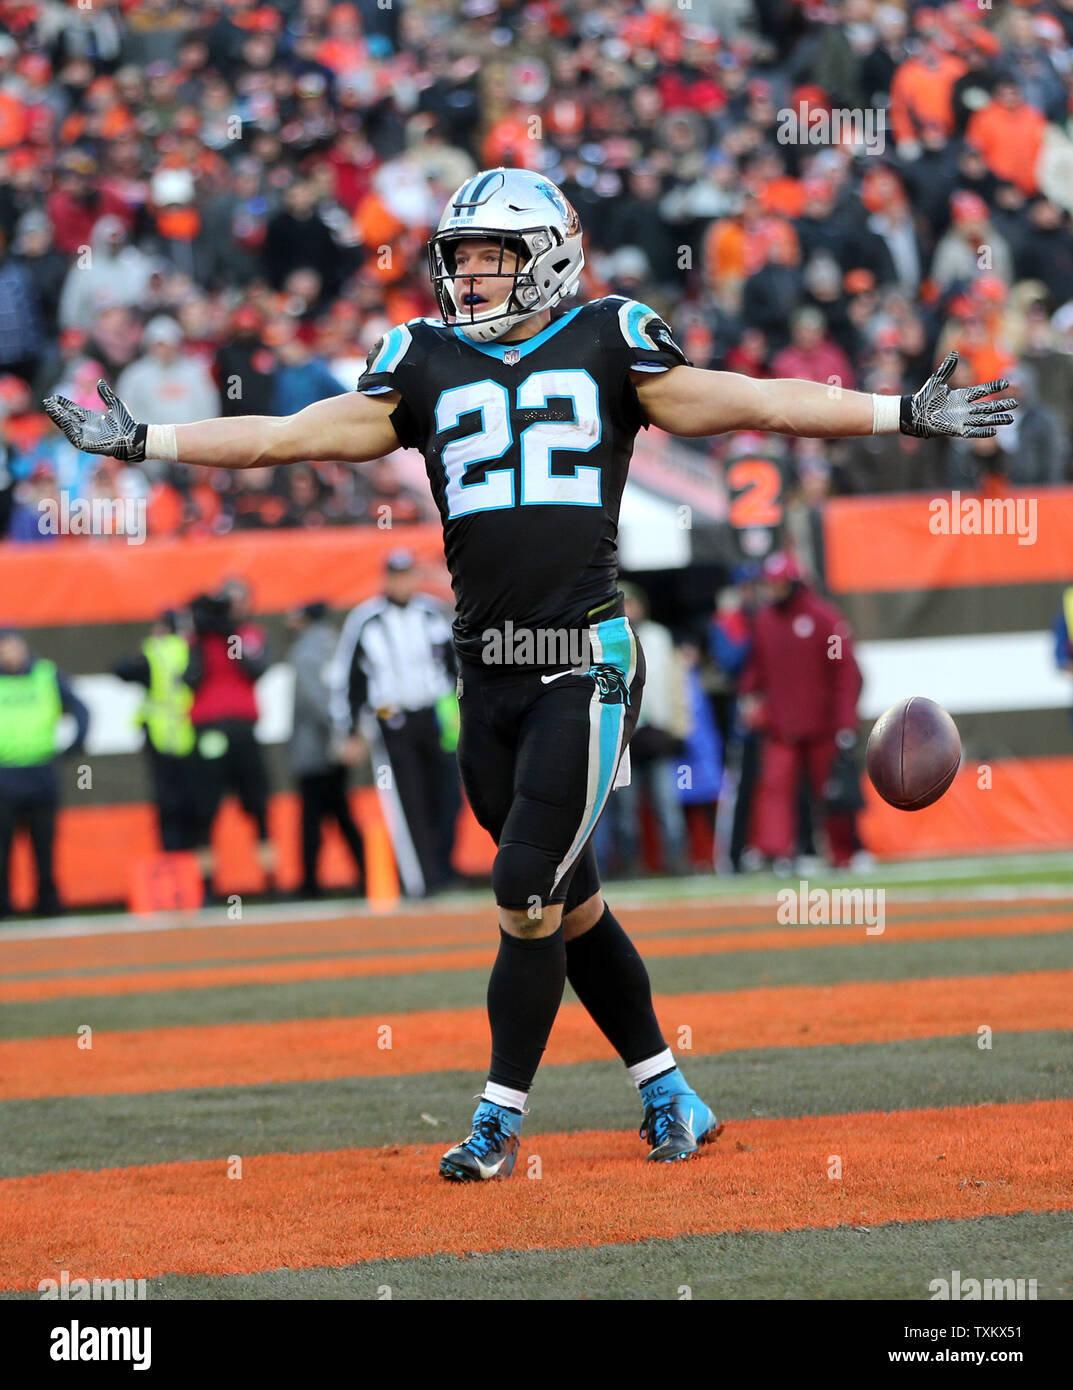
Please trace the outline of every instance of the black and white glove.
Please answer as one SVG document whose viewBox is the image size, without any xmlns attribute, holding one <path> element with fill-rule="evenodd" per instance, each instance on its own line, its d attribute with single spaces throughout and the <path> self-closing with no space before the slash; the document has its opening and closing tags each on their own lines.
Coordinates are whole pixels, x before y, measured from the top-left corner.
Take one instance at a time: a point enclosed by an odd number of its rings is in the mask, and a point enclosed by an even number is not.
<svg viewBox="0 0 1073 1390">
<path fill-rule="evenodd" d="M 98 393 L 107 407 L 104 413 L 91 411 L 62 396 L 48 396 L 42 403 L 43 409 L 76 448 L 87 453 L 108 455 L 124 461 L 139 462 L 145 460 L 147 425 L 136 423 L 127 407 L 115 394 L 105 380 L 99 380 L 97 384 Z"/>
<path fill-rule="evenodd" d="M 1017 408 L 1018 400 L 1010 398 L 988 401 L 982 399 L 1009 386 L 1008 380 L 1001 379 L 969 388 L 950 389 L 947 385 L 958 364 L 958 353 L 952 350 L 937 370 L 913 396 L 901 396 L 900 430 L 903 434 L 924 438 L 939 436 L 976 438 L 993 437 L 999 426 L 1013 423 L 1011 411 Z"/>
</svg>

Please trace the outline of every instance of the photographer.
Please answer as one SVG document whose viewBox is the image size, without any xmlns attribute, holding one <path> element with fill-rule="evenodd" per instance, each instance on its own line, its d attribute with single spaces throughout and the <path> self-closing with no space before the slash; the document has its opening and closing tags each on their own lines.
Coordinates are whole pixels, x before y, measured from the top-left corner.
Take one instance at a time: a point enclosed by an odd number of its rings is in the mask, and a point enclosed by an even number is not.
<svg viewBox="0 0 1073 1390">
<path fill-rule="evenodd" d="M 197 840 L 207 898 L 211 898 L 215 864 L 211 843 L 212 827 L 224 795 L 232 791 L 256 825 L 258 862 L 265 873 L 267 892 L 275 894 L 275 852 L 268 835 L 268 782 L 263 752 L 254 735 L 258 712 L 255 683 L 269 666 L 265 629 L 250 620 L 250 592 L 243 580 L 228 580 L 219 593 L 198 596 L 190 606 L 194 632 L 184 679 L 195 693 L 190 715 L 197 736 L 198 830 Z"/>
</svg>

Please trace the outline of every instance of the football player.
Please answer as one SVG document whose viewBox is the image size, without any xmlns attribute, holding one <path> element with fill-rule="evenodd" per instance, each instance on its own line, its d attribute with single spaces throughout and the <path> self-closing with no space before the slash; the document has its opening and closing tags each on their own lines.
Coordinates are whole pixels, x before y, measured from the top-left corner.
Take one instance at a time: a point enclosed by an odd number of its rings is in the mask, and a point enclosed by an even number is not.
<svg viewBox="0 0 1073 1390">
<path fill-rule="evenodd" d="M 497 843 L 493 874 L 500 944 L 487 989 L 492 1061 L 468 1137 L 444 1154 L 439 1171 L 453 1181 L 506 1177 L 513 1169 L 527 1097 L 568 981 L 620 1056 L 640 1094 L 649 1160 L 687 1159 L 719 1131 L 714 1113 L 682 1077 L 655 1017 L 646 967 L 602 896 L 590 837 L 616 778 L 624 779 L 644 682 L 644 660 L 624 613 L 616 582 L 616 522 L 636 432 L 651 425 L 684 437 L 750 429 L 821 438 L 901 431 L 915 435 L 989 436 L 1012 419 L 1013 400 L 985 401 L 1006 382 L 950 390 L 955 354 L 911 397 L 873 395 L 790 379 L 766 380 L 692 368 L 663 321 L 644 304 L 616 295 L 568 307 L 585 263 L 578 217 L 558 188 L 536 172 L 501 168 L 477 173 L 452 196 L 428 248 L 431 276 L 442 319 L 417 319 L 393 328 L 373 347 L 356 391 L 311 405 L 290 417 L 231 417 L 173 427 L 138 422 L 103 381 L 103 414 L 51 396 L 44 408 L 77 448 L 130 460 L 150 458 L 235 469 L 317 460 L 370 461 L 405 445 L 421 450 L 443 523 L 445 551 L 455 593 L 461 727 L 458 755 L 465 788 L 477 818 Z"/>
</svg>

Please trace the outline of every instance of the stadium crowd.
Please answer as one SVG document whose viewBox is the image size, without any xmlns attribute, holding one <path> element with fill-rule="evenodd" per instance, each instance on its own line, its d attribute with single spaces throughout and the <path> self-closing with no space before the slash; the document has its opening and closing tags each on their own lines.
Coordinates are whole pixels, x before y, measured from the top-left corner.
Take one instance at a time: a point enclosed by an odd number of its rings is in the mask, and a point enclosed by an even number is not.
<svg viewBox="0 0 1073 1390">
<path fill-rule="evenodd" d="M 390 460 L 363 472 L 335 465 L 195 476 L 181 465 L 131 467 L 75 453 L 37 408 L 50 390 L 96 406 L 95 381 L 104 376 L 143 417 L 174 424 L 219 413 L 283 413 L 353 385 L 366 351 L 391 323 L 432 311 L 423 246 L 448 193 L 479 166 L 516 163 L 548 172 L 577 206 L 590 249 L 583 293 L 625 292 L 661 310 L 696 364 L 762 375 L 799 375 L 892 393 L 914 388 L 940 352 L 959 347 L 966 381 L 1008 375 L 1024 405 L 1001 440 L 927 442 L 896 435 L 801 449 L 792 466 L 809 506 L 832 493 L 1068 481 L 1073 398 L 1073 2 L 926 5 L 858 0 L 324 0 L 95 0 L 94 4 L 0 0 L 0 476 L 0 537 L 41 540 L 40 503 L 56 496 L 145 499 L 150 534 L 221 534 L 233 529 L 374 522 L 387 505 L 398 522 L 428 514 Z M 857 140 L 833 124 L 832 111 L 858 119 Z M 698 441 L 718 465 L 726 441 Z"/>
</svg>

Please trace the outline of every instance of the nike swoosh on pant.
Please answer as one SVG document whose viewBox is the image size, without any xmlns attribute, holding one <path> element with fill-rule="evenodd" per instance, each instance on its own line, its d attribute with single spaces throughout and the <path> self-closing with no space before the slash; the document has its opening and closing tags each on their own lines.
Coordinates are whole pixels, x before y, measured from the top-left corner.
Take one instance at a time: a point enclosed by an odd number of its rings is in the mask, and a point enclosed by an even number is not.
<svg viewBox="0 0 1073 1390">
<path fill-rule="evenodd" d="M 542 675 L 541 678 L 542 683 L 549 683 L 563 676 L 575 674 L 584 674 L 571 668 L 551 675 Z"/>
</svg>

